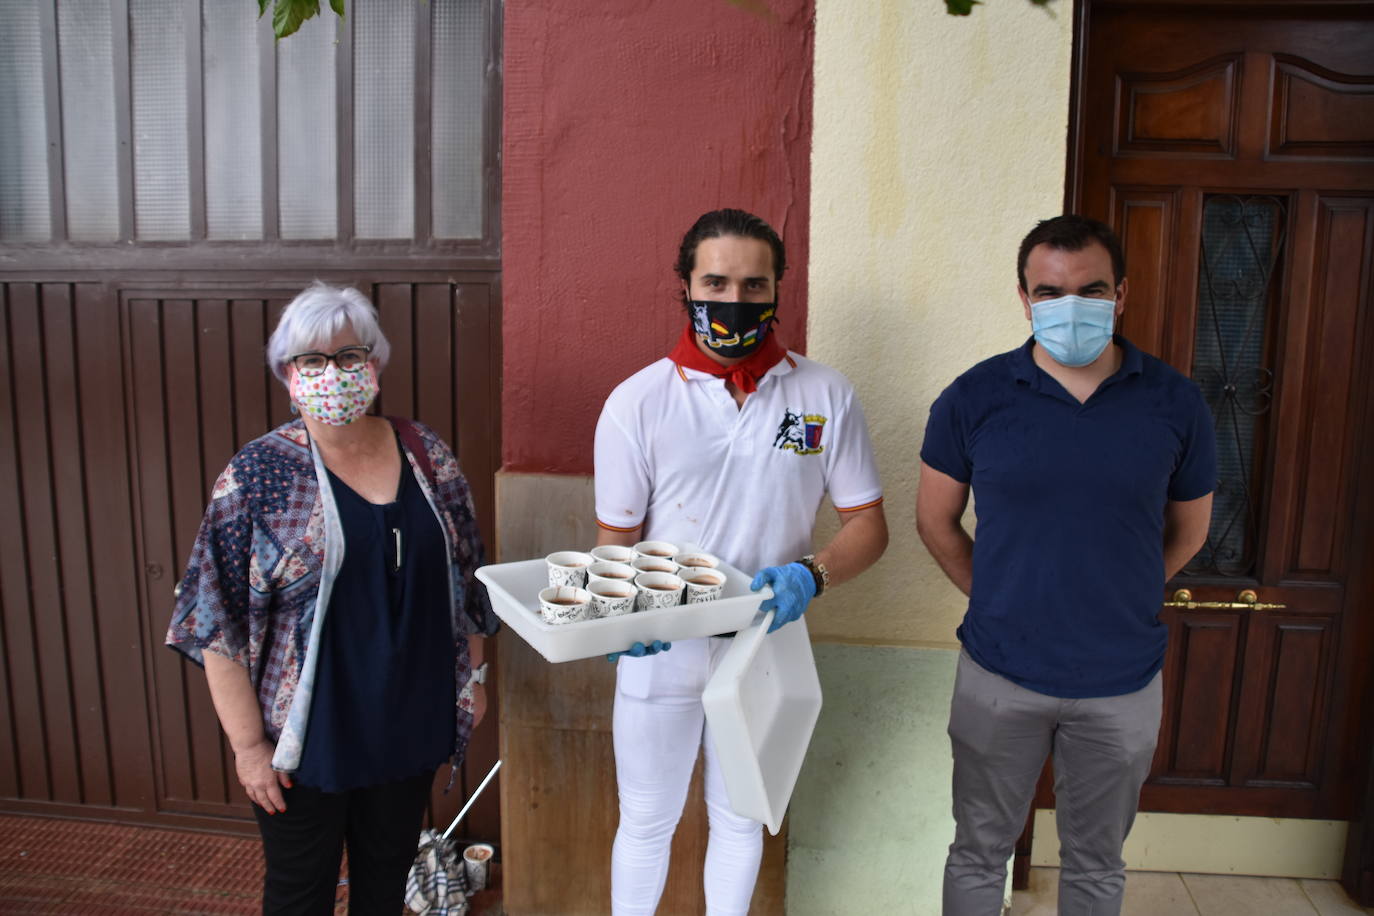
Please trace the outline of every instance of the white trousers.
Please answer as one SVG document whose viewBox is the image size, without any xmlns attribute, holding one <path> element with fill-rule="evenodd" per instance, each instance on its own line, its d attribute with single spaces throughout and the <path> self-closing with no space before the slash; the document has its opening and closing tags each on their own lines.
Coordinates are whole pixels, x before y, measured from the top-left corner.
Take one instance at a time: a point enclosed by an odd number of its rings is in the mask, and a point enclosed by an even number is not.
<svg viewBox="0 0 1374 916">
<path fill-rule="evenodd" d="M 709 838 L 703 871 L 707 916 L 747 916 L 762 853 L 762 824 L 732 812 L 713 742 L 706 724 L 700 695 L 730 643 L 724 639 L 698 639 L 673 643 L 671 651 L 646 658 L 623 657 L 619 662 L 613 722 L 620 814 L 611 862 L 612 916 L 653 916 L 662 895 L 668 871 L 672 838 L 682 812 L 699 749 L 705 750 L 705 795 L 708 812 Z"/>
</svg>

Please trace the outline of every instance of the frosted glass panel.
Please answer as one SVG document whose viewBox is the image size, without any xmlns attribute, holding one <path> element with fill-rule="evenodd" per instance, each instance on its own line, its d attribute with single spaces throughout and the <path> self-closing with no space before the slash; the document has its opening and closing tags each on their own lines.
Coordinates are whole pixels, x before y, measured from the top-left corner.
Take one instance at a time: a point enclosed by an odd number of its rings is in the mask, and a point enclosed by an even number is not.
<svg viewBox="0 0 1374 916">
<path fill-rule="evenodd" d="M 39 0 L 0 0 L 0 239 L 19 241 L 47 241 L 51 235 L 46 147 L 47 138 L 38 7 Z"/>
<path fill-rule="evenodd" d="M 202 3 L 207 236 L 213 239 L 258 239 L 262 237 L 262 196 L 261 107 L 256 8 L 253 3 L 206 0 Z"/>
<path fill-rule="evenodd" d="M 186 69 L 184 6 L 183 0 L 130 0 L 130 14 L 134 159 L 135 221 L 137 238 L 148 240 L 178 240 L 190 238 L 187 142 Z"/>
<path fill-rule="evenodd" d="M 354 134 L 355 186 L 355 231 L 358 238 L 413 238 L 414 229 L 414 62 L 416 2 L 395 3 L 382 0 L 355 0 L 352 8 L 355 21 Z"/>
<path fill-rule="evenodd" d="M 308 19 L 292 37 L 276 43 L 277 63 L 277 117 L 279 169 L 279 229 L 282 239 L 333 239 L 337 233 L 335 50 L 339 19 L 331 13 Z"/>
<path fill-rule="evenodd" d="M 433 45 L 432 96 L 433 109 L 432 188 L 433 235 L 438 238 L 476 238 L 482 235 L 483 143 L 483 83 L 486 36 L 483 5 L 475 0 L 431 0 Z"/>
<path fill-rule="evenodd" d="M 64 169 L 68 232 L 70 239 L 96 241 L 117 239 L 119 233 L 118 192 L 110 12 L 108 0 L 58 0 L 59 69 L 61 78 Z"/>
</svg>

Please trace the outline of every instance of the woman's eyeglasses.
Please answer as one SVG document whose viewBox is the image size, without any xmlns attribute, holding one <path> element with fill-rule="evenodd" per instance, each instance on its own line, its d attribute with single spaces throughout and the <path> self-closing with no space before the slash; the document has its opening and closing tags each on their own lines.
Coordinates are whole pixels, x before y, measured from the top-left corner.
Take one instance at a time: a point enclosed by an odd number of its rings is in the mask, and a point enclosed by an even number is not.
<svg viewBox="0 0 1374 916">
<path fill-rule="evenodd" d="M 331 361 L 343 372 L 358 372 L 366 365 L 371 348 L 363 345 L 342 348 L 334 353 L 306 352 L 290 357 L 290 362 L 303 377 L 314 377 L 323 374 Z"/>
</svg>

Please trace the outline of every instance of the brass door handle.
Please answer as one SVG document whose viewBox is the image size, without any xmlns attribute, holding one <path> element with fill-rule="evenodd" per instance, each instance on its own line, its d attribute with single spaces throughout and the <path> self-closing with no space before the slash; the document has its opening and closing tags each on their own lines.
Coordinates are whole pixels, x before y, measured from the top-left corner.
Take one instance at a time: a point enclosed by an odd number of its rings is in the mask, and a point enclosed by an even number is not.
<svg viewBox="0 0 1374 916">
<path fill-rule="evenodd" d="M 1194 601 L 1192 593 L 1188 588 L 1176 590 L 1171 601 L 1162 602 L 1164 607 L 1176 607 L 1190 610 L 1197 609 L 1267 610 L 1287 608 L 1286 604 L 1263 603 L 1258 601 L 1258 594 L 1252 589 L 1242 590 L 1237 596 L 1237 600 L 1232 602 L 1212 601 Z"/>
</svg>

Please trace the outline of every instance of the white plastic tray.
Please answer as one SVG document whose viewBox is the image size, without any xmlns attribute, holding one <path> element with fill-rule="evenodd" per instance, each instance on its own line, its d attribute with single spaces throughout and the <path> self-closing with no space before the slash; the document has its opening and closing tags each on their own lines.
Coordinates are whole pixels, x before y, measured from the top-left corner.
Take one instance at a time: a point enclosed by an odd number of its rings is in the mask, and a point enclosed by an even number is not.
<svg viewBox="0 0 1374 916">
<path fill-rule="evenodd" d="M 769 612 L 738 633 L 704 691 L 702 701 L 719 758 L 731 806 L 737 815 L 764 822 L 773 836 L 778 833 L 803 762 L 822 704 L 820 685 L 804 620 L 793 621 L 772 634 L 765 633 L 774 616 Z"/>
<path fill-rule="evenodd" d="M 749 588 L 752 577 L 724 563 L 717 568 L 727 577 L 720 600 L 638 612 L 619 616 L 559 625 L 546 624 L 540 613 L 537 593 L 548 585 L 545 560 L 537 559 L 483 566 L 476 571 L 477 577 L 487 585 L 493 608 L 499 617 L 549 662 L 564 662 L 624 651 L 636 642 L 671 641 L 702 637 L 739 630 L 754 620 L 761 601 L 773 594 L 769 587 L 753 593 Z M 696 545 L 681 544 L 684 553 L 700 551 Z"/>
</svg>

